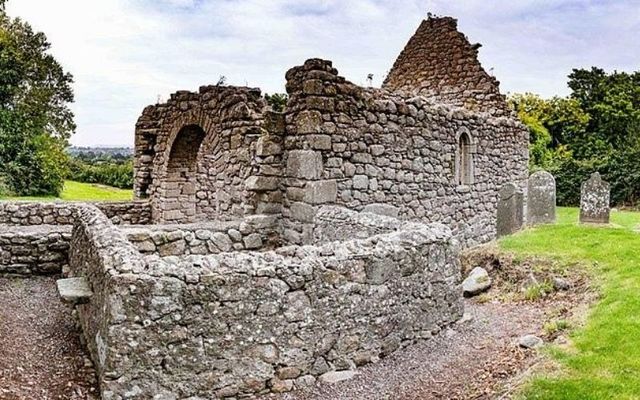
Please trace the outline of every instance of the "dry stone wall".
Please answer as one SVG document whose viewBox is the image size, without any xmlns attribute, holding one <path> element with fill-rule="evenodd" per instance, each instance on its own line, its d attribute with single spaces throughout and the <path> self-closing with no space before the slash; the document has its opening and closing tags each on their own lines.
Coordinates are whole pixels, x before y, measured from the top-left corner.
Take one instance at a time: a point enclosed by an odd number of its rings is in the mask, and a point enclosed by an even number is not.
<svg viewBox="0 0 640 400">
<path fill-rule="evenodd" d="M 95 209 L 82 209 L 74 230 L 70 264 L 72 273 L 88 277 L 94 292 L 91 302 L 78 308 L 84 333 L 98 370 L 103 398 L 110 400 L 129 398 L 233 398 L 291 390 L 311 384 L 320 376 L 331 371 L 352 369 L 375 360 L 417 340 L 428 338 L 461 316 L 462 304 L 459 283 L 458 245 L 448 228 L 440 224 L 424 225 L 412 223 L 369 238 L 320 244 L 313 246 L 290 246 L 263 252 L 228 252 L 204 256 L 165 257 L 149 256 L 142 258 L 122 233 Z M 376 227 L 402 225 L 396 221 L 377 221 L 374 214 L 365 217 Z"/>
<path fill-rule="evenodd" d="M 470 112 L 464 109 L 430 103 L 423 97 L 405 98 L 384 90 L 364 89 L 349 82 L 339 75 L 329 61 L 314 59 L 287 72 L 287 89 L 290 96 L 286 114 L 284 201 L 284 240 L 294 243 L 310 243 L 312 233 L 309 222 L 319 204 L 337 204 L 358 210 L 368 207 L 386 207 L 388 212 L 395 212 L 403 219 L 446 223 L 468 245 L 485 242 L 495 238 L 497 192 L 504 183 L 513 182 L 526 193 L 528 150 L 528 131 L 515 119 Z M 463 133 L 471 138 L 468 150 L 472 155 L 474 178 L 472 183 L 460 184 L 456 178 L 458 140 Z"/>
<path fill-rule="evenodd" d="M 0 225 L 0 274 L 29 275 L 45 275 L 61 273 L 68 264 L 68 253 L 71 236 L 71 227 L 50 225 L 30 226 Z"/>
<path fill-rule="evenodd" d="M 20 201 L 0 201 L 0 224 L 27 226 L 32 225 L 72 225 L 75 221 L 75 213 L 78 206 L 86 203 L 70 202 L 42 202 Z M 148 200 L 127 202 L 101 202 L 91 203 L 98 207 L 114 224 L 146 224 L 150 222 L 151 212 Z"/>
<path fill-rule="evenodd" d="M 128 238 L 143 255 L 173 256 L 214 254 L 224 252 L 266 249 L 276 247 L 279 242 L 276 230 L 276 218 L 270 218 L 247 218 L 242 220 L 175 225 L 165 225 L 131 226 L 122 228 Z"/>
</svg>

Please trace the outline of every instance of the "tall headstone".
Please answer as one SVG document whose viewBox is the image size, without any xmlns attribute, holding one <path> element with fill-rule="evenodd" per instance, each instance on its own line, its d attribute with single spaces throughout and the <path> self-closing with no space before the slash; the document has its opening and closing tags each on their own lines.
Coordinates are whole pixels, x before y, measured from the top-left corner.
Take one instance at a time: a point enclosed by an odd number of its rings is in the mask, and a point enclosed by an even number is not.
<svg viewBox="0 0 640 400">
<path fill-rule="evenodd" d="M 609 183 L 603 180 L 598 172 L 592 174 L 590 178 L 582 184 L 581 191 L 580 223 L 594 223 L 605 224 L 609 223 L 610 215 L 610 187 Z"/>
<path fill-rule="evenodd" d="M 556 219 L 556 187 L 555 178 L 548 171 L 538 171 L 529 176 L 528 187 L 527 214 L 527 224 L 532 225 L 554 223 Z"/>
<path fill-rule="evenodd" d="M 523 193 L 514 183 L 507 183 L 500 189 L 497 210 L 497 222 L 496 229 L 498 238 L 499 237 L 511 234 L 521 230 L 523 223 Z"/>
</svg>

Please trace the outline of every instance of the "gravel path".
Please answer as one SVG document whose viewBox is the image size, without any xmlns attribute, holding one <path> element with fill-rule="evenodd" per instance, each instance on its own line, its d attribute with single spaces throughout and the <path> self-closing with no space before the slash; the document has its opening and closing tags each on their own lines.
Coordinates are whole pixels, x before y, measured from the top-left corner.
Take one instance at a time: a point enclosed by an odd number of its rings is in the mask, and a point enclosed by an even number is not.
<svg viewBox="0 0 640 400">
<path fill-rule="evenodd" d="M 356 400 L 400 399 L 404 400 L 447 399 L 483 399 L 496 398 L 510 379 L 516 376 L 535 360 L 535 351 L 519 349 L 516 344 L 518 337 L 530 333 L 538 333 L 545 318 L 545 307 L 539 303 L 527 304 L 514 304 L 492 303 L 479 304 L 466 300 L 466 317 L 431 340 L 412 345 L 375 364 L 360 369 L 355 377 L 347 381 L 316 386 L 306 392 L 288 393 L 279 397 L 284 400 Z"/>
<path fill-rule="evenodd" d="M 31 277 L 27 279 L 0 277 L 0 399 L 5 400 L 31 399 L 44 400 L 63 399 L 67 400 L 94 399 L 97 392 L 94 370 L 81 345 L 79 335 L 72 318 L 71 310 L 60 302 L 57 296 L 54 277 Z"/>
</svg>

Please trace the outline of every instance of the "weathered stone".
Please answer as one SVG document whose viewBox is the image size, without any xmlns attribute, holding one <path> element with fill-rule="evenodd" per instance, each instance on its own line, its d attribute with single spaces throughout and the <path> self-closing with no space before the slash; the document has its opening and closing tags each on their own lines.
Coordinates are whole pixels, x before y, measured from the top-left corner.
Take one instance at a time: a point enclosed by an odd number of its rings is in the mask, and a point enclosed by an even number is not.
<svg viewBox="0 0 640 400">
<path fill-rule="evenodd" d="M 518 341 L 519 346 L 524 348 L 531 349 L 537 348 L 543 345 L 544 344 L 543 340 L 538 337 L 534 335 L 526 335 L 519 338 Z"/>
<path fill-rule="evenodd" d="M 279 182 L 278 178 L 274 177 L 254 176 L 250 176 L 245 182 L 245 186 L 247 190 L 260 192 L 261 191 L 270 191 L 278 189 Z"/>
<path fill-rule="evenodd" d="M 335 203 L 337 199 L 337 182 L 334 180 L 325 180 L 323 181 L 313 181 L 307 182 L 304 189 L 303 200 L 308 203 L 313 204 Z"/>
<path fill-rule="evenodd" d="M 555 178 L 549 173 L 545 171 L 537 171 L 529 177 L 528 187 L 527 210 L 527 224 L 532 225 L 554 223 L 556 218 L 556 189 Z"/>
<path fill-rule="evenodd" d="M 513 183 L 507 183 L 499 190 L 498 198 L 496 225 L 497 236 L 499 237 L 512 234 L 520 230 L 523 224 L 523 194 Z"/>
<path fill-rule="evenodd" d="M 295 150 L 288 153 L 287 166 L 286 171 L 288 176 L 297 178 L 312 179 L 321 179 L 323 170 L 322 156 L 319 152 L 307 150 Z"/>
<path fill-rule="evenodd" d="M 246 248 L 249 249 L 257 249 L 261 248 L 263 244 L 261 236 L 257 233 L 253 233 L 245 237 L 243 241 Z"/>
<path fill-rule="evenodd" d="M 60 279 L 56 281 L 58 292 L 63 301 L 70 304 L 85 304 L 89 302 L 93 294 L 87 279 L 83 277 L 75 277 L 77 278 Z"/>
<path fill-rule="evenodd" d="M 580 223 L 586 223 L 605 224 L 609 223 L 610 213 L 610 190 L 609 183 L 601 179 L 600 174 L 596 172 L 586 181 L 582 184 L 581 191 L 580 216 Z"/>
<path fill-rule="evenodd" d="M 487 290 L 491 287 L 492 281 L 487 271 L 483 268 L 479 267 L 475 267 L 471 272 L 467 278 L 462 282 L 463 292 L 464 296 L 468 297 L 476 295 L 483 292 Z"/>
<path fill-rule="evenodd" d="M 365 206 L 362 211 L 376 214 L 385 216 L 397 218 L 399 214 L 399 209 L 392 205 L 385 204 L 381 204 L 375 203 L 377 204 L 370 204 Z"/>
<path fill-rule="evenodd" d="M 357 373 L 355 370 L 347 370 L 343 371 L 331 371 L 324 374 L 319 377 L 319 380 L 324 383 L 329 383 L 327 384 L 335 383 L 353 378 Z"/>
</svg>

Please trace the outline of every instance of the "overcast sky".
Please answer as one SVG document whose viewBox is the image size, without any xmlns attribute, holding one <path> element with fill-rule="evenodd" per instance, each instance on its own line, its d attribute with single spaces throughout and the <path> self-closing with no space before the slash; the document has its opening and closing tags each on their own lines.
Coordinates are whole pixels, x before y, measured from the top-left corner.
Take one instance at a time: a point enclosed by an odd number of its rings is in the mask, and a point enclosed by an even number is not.
<svg viewBox="0 0 640 400">
<path fill-rule="evenodd" d="M 481 42 L 480 56 L 483 66 L 500 80 L 502 92 L 534 92 L 546 97 L 567 94 L 566 77 L 572 68 L 598 66 L 609 70 L 640 71 L 640 0 L 612 1 L 526 0 L 154 0 L 9 0 L 7 11 L 28 21 L 35 29 L 45 32 L 52 44 L 52 53 L 75 78 L 76 101 L 73 107 L 78 127 L 72 143 L 78 145 L 132 145 L 135 121 L 144 107 L 177 90 L 196 90 L 202 84 L 214 84 L 222 74 L 229 84 L 261 87 L 265 93 L 284 92 L 284 75 L 287 69 L 313 57 L 330 59 L 342 75 L 355 83 L 364 84 L 368 73 L 374 73 L 374 83 L 377 87 L 400 51 L 428 12 L 459 18 L 459 28 L 473 42 Z"/>
</svg>

